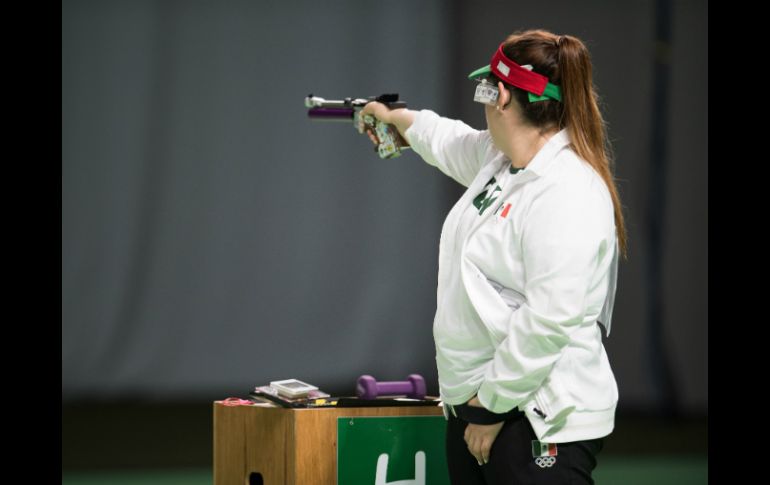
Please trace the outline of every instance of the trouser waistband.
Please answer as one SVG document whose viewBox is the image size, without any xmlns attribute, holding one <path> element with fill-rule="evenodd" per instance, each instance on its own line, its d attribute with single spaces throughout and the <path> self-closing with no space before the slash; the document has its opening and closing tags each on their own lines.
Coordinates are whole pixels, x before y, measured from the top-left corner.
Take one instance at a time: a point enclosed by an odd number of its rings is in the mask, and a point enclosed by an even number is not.
<svg viewBox="0 0 770 485">
<path fill-rule="evenodd" d="M 494 413 L 482 407 L 472 406 L 467 404 L 453 405 L 446 403 L 442 404 L 448 408 L 449 412 L 454 416 L 464 421 L 475 424 L 492 424 L 513 419 L 518 419 L 526 416 L 525 413 L 517 408 L 515 408 L 505 413 Z"/>
</svg>

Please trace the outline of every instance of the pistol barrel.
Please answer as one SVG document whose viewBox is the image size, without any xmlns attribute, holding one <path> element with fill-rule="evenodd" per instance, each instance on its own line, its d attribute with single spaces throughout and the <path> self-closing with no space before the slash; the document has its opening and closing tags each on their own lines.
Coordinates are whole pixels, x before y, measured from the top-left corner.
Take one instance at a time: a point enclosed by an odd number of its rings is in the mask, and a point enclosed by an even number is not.
<svg viewBox="0 0 770 485">
<path fill-rule="evenodd" d="M 308 110 L 308 117 L 321 120 L 337 121 L 351 121 L 354 114 L 354 109 L 350 108 L 322 107 L 315 107 Z"/>
</svg>

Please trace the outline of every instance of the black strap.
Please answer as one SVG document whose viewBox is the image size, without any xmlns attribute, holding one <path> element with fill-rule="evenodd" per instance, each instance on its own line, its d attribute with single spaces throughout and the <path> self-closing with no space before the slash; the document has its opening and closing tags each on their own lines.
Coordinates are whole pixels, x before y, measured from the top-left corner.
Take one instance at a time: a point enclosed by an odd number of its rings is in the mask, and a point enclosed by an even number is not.
<svg viewBox="0 0 770 485">
<path fill-rule="evenodd" d="M 472 406 L 467 404 L 451 405 L 457 417 L 469 423 L 486 425 L 498 423 L 510 419 L 524 417 L 525 413 L 519 409 L 515 408 L 505 413 L 494 413 L 482 407 Z"/>
</svg>

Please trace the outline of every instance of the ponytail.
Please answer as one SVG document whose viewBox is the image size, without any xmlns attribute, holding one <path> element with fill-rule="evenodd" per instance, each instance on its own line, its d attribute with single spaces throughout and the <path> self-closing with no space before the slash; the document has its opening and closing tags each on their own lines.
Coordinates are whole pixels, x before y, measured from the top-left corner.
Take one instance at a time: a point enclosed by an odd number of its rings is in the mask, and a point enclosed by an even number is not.
<svg viewBox="0 0 770 485">
<path fill-rule="evenodd" d="M 575 152 L 592 166 L 602 178 L 608 187 L 613 203 L 616 228 L 619 245 L 622 255 L 627 259 L 627 237 L 621 202 L 613 174 L 612 168 L 611 148 L 607 140 L 606 126 L 599 109 L 597 101 L 598 97 L 592 83 L 592 69 L 589 52 L 583 43 L 575 37 L 564 35 L 557 38 L 556 43 L 563 104 L 563 119 L 559 121 L 559 126 L 566 126 Z"/>
</svg>

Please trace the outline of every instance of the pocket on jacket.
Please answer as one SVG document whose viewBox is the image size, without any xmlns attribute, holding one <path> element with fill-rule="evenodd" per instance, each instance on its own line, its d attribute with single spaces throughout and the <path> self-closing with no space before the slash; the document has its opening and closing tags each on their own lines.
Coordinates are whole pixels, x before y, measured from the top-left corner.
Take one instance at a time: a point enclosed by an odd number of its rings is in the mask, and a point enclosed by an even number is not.
<svg viewBox="0 0 770 485">
<path fill-rule="evenodd" d="M 515 311 L 516 310 L 521 307 L 526 300 L 524 295 L 513 290 L 507 288 L 503 288 L 499 294 L 508 307 Z"/>
<path fill-rule="evenodd" d="M 521 307 L 521 305 L 525 303 L 526 299 L 524 295 L 514 290 L 505 287 L 493 280 L 488 278 L 486 279 L 499 295 L 506 305 L 514 311 Z"/>
</svg>

